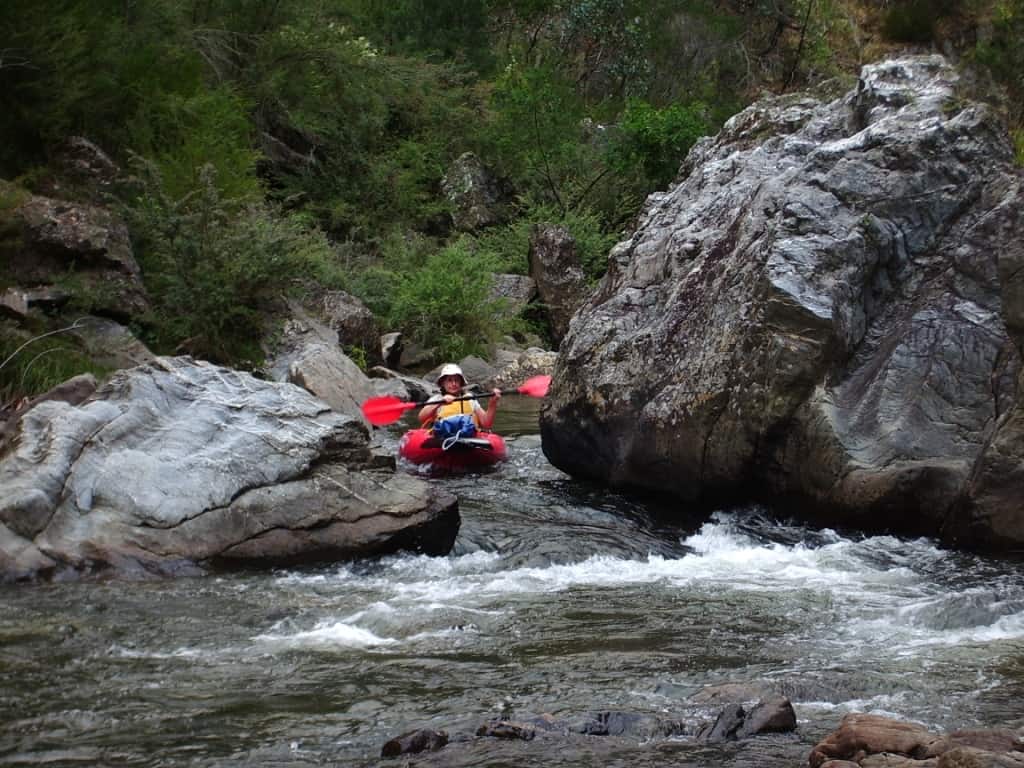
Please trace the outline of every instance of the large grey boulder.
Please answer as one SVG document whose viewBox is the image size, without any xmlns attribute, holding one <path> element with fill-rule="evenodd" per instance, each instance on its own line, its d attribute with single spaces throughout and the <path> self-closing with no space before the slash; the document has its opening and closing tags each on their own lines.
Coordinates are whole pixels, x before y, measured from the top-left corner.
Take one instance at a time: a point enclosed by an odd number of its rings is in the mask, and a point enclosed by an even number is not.
<svg viewBox="0 0 1024 768">
<path fill-rule="evenodd" d="M 1003 304 L 1016 289 L 1009 285 L 1023 240 L 1021 179 L 1004 128 L 988 109 L 957 94 L 957 74 L 937 55 L 867 65 L 855 89 L 845 94 L 806 94 L 762 100 L 731 119 L 717 137 L 701 140 L 690 153 L 675 188 L 651 197 L 634 235 L 613 249 L 604 281 L 576 316 L 564 341 L 541 422 L 544 450 L 553 463 L 567 471 L 619 486 L 652 489 L 705 505 L 749 499 L 786 499 L 788 511 L 803 510 L 831 523 L 956 537 L 964 545 L 1024 542 L 1019 503 L 1015 511 L 1007 500 L 1024 498 L 1019 478 L 1022 451 L 1014 430 L 1022 350 L 1008 338 Z M 1003 517 L 997 527 L 986 510 Z M 991 468 L 975 472 L 987 456 Z"/>
<path fill-rule="evenodd" d="M 995 427 L 975 465 L 965 498 L 950 527 L 951 538 L 996 546 L 1006 544 L 1019 547 L 1024 538 L 1024 512 L 1021 507 L 1024 496 L 1024 368 L 1018 374 L 1015 399 L 997 403 Z M 1019 207 L 1001 222 L 1006 231 L 1000 233 L 999 274 L 1002 293 L 1002 316 L 1018 354 L 1005 354 L 999 362 L 999 368 L 1011 368 L 1024 353 L 1024 236 L 1024 207 Z"/>
<path fill-rule="evenodd" d="M 499 316 L 515 316 L 521 313 L 537 295 L 537 285 L 535 280 L 529 276 L 513 274 L 494 274 L 489 298 L 499 306 Z"/>
<path fill-rule="evenodd" d="M 116 185 L 127 181 L 121 169 L 103 149 L 85 137 L 71 136 L 53 148 L 47 170 L 35 184 L 36 193 L 52 198 L 69 198 L 101 205 L 106 201 Z"/>
<path fill-rule="evenodd" d="M 81 343 L 83 349 L 94 364 L 114 369 L 135 367 L 152 361 L 155 356 L 134 334 L 130 329 L 108 318 L 89 316 L 77 320 L 69 333 Z"/>
<path fill-rule="evenodd" d="M 326 404 L 294 385 L 261 381 L 243 373 L 183 358 L 158 358 L 151 364 L 120 372 L 79 404 L 48 399 L 22 415 L 13 440 L 0 455 L 0 581 L 57 573 L 109 568 L 119 573 L 172 573 L 212 564 L 265 565 L 355 557 L 406 548 L 435 554 L 449 550 L 459 525 L 455 498 L 412 476 L 372 469 L 367 428 L 358 420 L 330 410 Z"/>
<path fill-rule="evenodd" d="M 557 352 L 536 347 L 530 347 L 524 350 L 515 348 L 505 349 L 497 349 L 495 356 L 495 367 L 497 371 L 494 379 L 491 384 L 500 388 L 516 388 L 528 379 L 538 375 L 551 375 L 557 359 Z"/>
</svg>

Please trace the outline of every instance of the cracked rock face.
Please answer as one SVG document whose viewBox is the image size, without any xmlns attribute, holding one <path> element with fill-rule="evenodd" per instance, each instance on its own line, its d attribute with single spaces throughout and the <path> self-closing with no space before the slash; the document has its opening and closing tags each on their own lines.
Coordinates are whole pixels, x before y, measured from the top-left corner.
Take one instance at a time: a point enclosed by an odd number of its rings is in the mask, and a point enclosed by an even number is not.
<svg viewBox="0 0 1024 768">
<path fill-rule="evenodd" d="M 0 459 L 0 579 L 9 580 L 56 572 L 112 568 L 119 572 L 173 573 L 212 563 L 257 565 L 345 558 L 407 548 L 438 554 L 449 550 L 459 526 L 455 499 L 410 476 L 366 469 L 370 458 L 367 429 L 358 419 L 338 414 L 297 386 L 257 380 L 250 375 L 183 358 L 157 358 L 152 364 L 120 372 L 79 405 L 49 400 L 23 414 L 11 445 Z"/>
<path fill-rule="evenodd" d="M 571 322 L 541 421 L 544 450 L 553 463 L 567 471 L 622 487 L 651 489 L 704 505 L 773 498 L 834 524 L 942 535 L 969 545 L 1020 546 L 1024 530 L 1006 501 L 1007 490 L 978 468 L 988 455 L 1021 471 L 1021 449 L 1010 450 L 996 433 L 1015 411 L 1022 350 L 1008 335 L 1006 310 L 1020 289 L 1007 283 L 1024 241 L 1024 195 L 1005 130 L 984 106 L 958 99 L 955 73 L 939 55 L 892 60 L 865 67 L 856 89 L 832 99 L 808 94 L 763 100 L 731 119 L 717 137 L 703 140 L 690 152 L 674 189 L 651 197 L 635 234 L 612 250 L 607 277 Z M 972 503 L 971 477 L 1001 500 Z"/>
<path fill-rule="evenodd" d="M 74 291 L 86 291 L 98 312 L 124 321 L 143 313 L 150 307 L 140 276 L 140 269 L 133 255 L 127 227 L 119 217 L 104 208 L 32 195 L 29 200 L 14 210 L 14 219 L 20 223 L 22 246 L 11 255 L 8 267 L 11 277 L 21 285 L 49 284 L 55 275 L 72 274 L 77 282 Z"/>
</svg>

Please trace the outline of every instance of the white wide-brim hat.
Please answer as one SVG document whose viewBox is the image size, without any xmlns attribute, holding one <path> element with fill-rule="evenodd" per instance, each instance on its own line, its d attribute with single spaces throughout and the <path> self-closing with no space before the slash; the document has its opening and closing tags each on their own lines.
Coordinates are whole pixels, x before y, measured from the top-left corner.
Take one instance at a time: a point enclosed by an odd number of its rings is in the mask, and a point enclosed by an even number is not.
<svg viewBox="0 0 1024 768">
<path fill-rule="evenodd" d="M 442 379 L 448 376 L 459 376 L 461 379 L 464 386 L 466 383 L 466 379 L 461 368 L 455 364 L 447 364 L 442 367 L 436 381 L 440 387 Z"/>
</svg>

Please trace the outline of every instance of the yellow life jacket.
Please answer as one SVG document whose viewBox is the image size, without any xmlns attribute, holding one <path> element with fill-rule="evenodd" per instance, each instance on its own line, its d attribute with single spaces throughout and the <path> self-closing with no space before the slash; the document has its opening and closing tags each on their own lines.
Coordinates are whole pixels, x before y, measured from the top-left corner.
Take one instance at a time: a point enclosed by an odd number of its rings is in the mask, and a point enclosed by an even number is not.
<svg viewBox="0 0 1024 768">
<path fill-rule="evenodd" d="M 475 411 L 479 407 L 477 401 L 475 400 L 462 400 L 442 405 L 436 412 L 433 419 L 425 424 L 426 428 L 432 426 L 434 421 L 448 417 L 462 414 L 471 415 L 476 426 L 480 427 L 479 421 Z"/>
</svg>

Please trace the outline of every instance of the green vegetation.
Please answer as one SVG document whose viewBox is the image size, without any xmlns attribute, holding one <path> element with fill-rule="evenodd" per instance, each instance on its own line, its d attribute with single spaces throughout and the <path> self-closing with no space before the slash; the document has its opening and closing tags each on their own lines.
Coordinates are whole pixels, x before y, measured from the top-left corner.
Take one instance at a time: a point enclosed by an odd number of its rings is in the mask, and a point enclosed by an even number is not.
<svg viewBox="0 0 1024 768">
<path fill-rule="evenodd" d="M 280 293 L 309 281 L 352 291 L 387 325 L 452 358 L 474 350 L 505 333 L 544 327 L 536 318 L 489 319 L 487 301 L 491 271 L 526 272 L 529 234 L 538 223 L 562 224 L 574 235 L 588 278 L 600 279 L 609 247 L 624 234 L 648 194 L 671 183 L 691 146 L 760 93 L 791 91 L 857 70 L 865 37 L 929 44 L 972 39 L 946 29 L 985 29 L 969 59 L 1007 93 L 1006 112 L 1023 157 L 1024 0 L 980 0 L 970 5 L 901 0 L 880 7 L 855 0 L 778 0 L 772 3 L 689 0 L 298 0 L 151 0 L 142 4 L 108 0 L 6 0 L 0 80 L 0 177 L 22 183 L 0 185 L 0 247 L 18 237 L 3 217 L 45 178 L 52 149 L 72 133 L 89 137 L 127 168 L 137 156 L 136 181 L 117 190 L 154 310 L 138 322 L 145 340 L 161 352 L 186 351 L 236 366 L 259 365 L 259 343 Z M 454 159 L 468 150 L 476 153 L 514 192 L 509 223 L 469 235 L 455 232 L 441 180 Z"/>
<path fill-rule="evenodd" d="M 342 283 L 326 237 L 261 203 L 243 204 L 223 196 L 212 165 L 202 169 L 195 189 L 181 198 L 171 197 L 168 187 L 154 166 L 141 162 L 137 166 L 144 187 L 124 208 L 152 298 L 153 309 L 143 337 L 159 352 L 185 352 L 214 361 L 254 366 L 260 362 L 259 340 L 268 331 L 266 309 L 288 288 L 309 280 L 336 287 Z"/>
<path fill-rule="evenodd" d="M 642 100 L 631 100 L 620 118 L 619 134 L 611 149 L 611 166 L 618 174 L 627 175 L 639 174 L 638 185 L 644 181 L 652 182 L 656 188 L 666 187 L 675 177 L 681 161 L 698 138 L 711 132 L 711 123 L 706 106 L 698 102 L 686 106 L 675 104 L 659 109 Z"/>
<path fill-rule="evenodd" d="M 507 225 L 489 230 L 476 237 L 473 247 L 477 250 L 495 266 L 495 271 L 516 274 L 528 274 L 528 257 L 530 237 L 535 226 L 542 224 L 556 224 L 565 227 L 576 241 L 577 253 L 582 265 L 590 280 L 595 282 L 605 271 L 604 265 L 608 252 L 618 239 L 617 233 L 604 230 L 599 215 L 588 209 L 561 211 L 550 205 L 527 205 L 524 215 Z"/>
<path fill-rule="evenodd" d="M 46 391 L 74 376 L 84 373 L 91 373 L 101 379 L 109 374 L 109 370 L 92 362 L 73 341 L 60 334 L 46 335 L 41 333 L 34 337 L 23 338 L 0 325 L 0 404 L 14 403 L 21 398 Z"/>
<path fill-rule="evenodd" d="M 430 255 L 418 269 L 395 274 L 394 298 L 387 316 L 397 327 L 411 328 L 413 340 L 425 347 L 435 348 L 442 359 L 457 359 L 465 354 L 482 353 L 486 343 L 492 340 L 494 330 L 490 318 L 495 309 L 488 297 L 491 284 L 489 265 L 463 243 L 457 242 Z"/>
<path fill-rule="evenodd" d="M 1024 129 L 1024 0 L 996 0 L 991 9 L 989 21 L 991 33 L 979 41 L 974 52 L 976 61 L 994 80 L 1005 88 L 1007 92 L 1011 124 L 1018 131 Z"/>
<path fill-rule="evenodd" d="M 883 22 L 883 32 L 888 39 L 899 42 L 918 43 L 930 43 L 935 39 L 937 21 L 936 4 L 933 0 L 902 0 L 887 9 Z"/>
<path fill-rule="evenodd" d="M 30 192 L 19 186 L 0 179 L 0 216 L 7 214 L 28 200 L 30 196 Z"/>
</svg>

